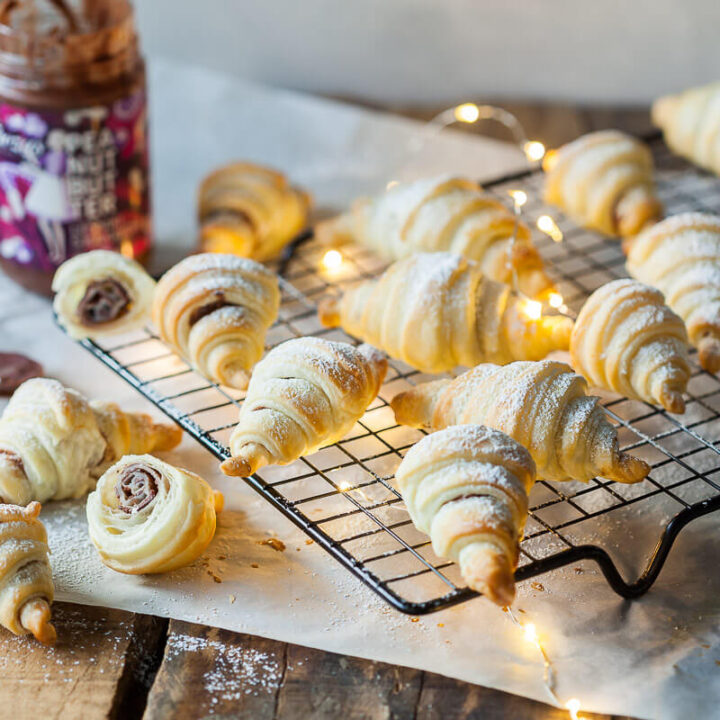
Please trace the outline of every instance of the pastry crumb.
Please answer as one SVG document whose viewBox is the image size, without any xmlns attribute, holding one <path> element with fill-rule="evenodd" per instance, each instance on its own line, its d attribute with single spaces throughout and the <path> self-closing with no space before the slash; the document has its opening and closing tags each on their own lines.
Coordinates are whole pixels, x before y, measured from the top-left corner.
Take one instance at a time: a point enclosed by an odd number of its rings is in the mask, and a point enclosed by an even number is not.
<svg viewBox="0 0 720 720">
<path fill-rule="evenodd" d="M 285 543 L 279 539 L 274 537 L 272 537 L 265 540 L 259 541 L 258 540 L 258 544 L 263 545 L 270 547 L 274 550 L 282 552 L 285 551 L 286 547 Z"/>
<path fill-rule="evenodd" d="M 306 545 L 310 545 L 314 544 L 314 540 L 310 539 L 305 540 L 305 542 Z"/>
<path fill-rule="evenodd" d="M 413 617 L 412 619 L 411 617 L 411 622 L 413 622 L 414 623 L 419 621 L 419 617 Z"/>
<path fill-rule="evenodd" d="M 251 566 L 253 568 L 259 568 L 259 565 L 256 563 L 251 563 L 250 567 Z"/>
<path fill-rule="evenodd" d="M 236 596 L 232 594 L 231 593 L 228 597 L 229 602 L 230 604 L 234 604 L 236 600 Z"/>
<path fill-rule="evenodd" d="M 535 590 L 539 592 L 543 592 L 545 589 L 543 585 L 541 583 L 537 582 L 531 582 L 531 587 Z"/>
</svg>

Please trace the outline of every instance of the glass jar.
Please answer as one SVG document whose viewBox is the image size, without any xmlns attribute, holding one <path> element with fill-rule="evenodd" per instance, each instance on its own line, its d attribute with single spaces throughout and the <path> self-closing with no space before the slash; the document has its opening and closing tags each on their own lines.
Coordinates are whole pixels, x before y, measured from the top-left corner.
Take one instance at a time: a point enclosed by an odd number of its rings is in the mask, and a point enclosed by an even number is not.
<svg viewBox="0 0 720 720">
<path fill-rule="evenodd" d="M 7 274 L 31 290 L 49 294 L 53 271 L 68 257 L 97 248 L 112 249 L 132 258 L 145 258 L 151 243 L 148 142 L 145 67 L 140 53 L 132 6 L 125 0 L 6 0 L 0 3 L 0 263 Z"/>
</svg>

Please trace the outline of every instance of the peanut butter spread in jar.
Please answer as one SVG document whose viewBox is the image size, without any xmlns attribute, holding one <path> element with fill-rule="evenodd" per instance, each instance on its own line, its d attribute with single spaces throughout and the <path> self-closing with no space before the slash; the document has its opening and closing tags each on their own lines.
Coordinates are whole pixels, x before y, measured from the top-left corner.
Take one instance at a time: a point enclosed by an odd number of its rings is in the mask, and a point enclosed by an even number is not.
<svg viewBox="0 0 720 720">
<path fill-rule="evenodd" d="M 149 251 L 151 236 L 145 68 L 139 47 L 130 0 L 3 0 L 0 4 L 0 264 L 8 275 L 29 289 L 48 294 L 54 271 L 64 260 L 81 252 L 104 248 L 141 260 Z"/>
</svg>

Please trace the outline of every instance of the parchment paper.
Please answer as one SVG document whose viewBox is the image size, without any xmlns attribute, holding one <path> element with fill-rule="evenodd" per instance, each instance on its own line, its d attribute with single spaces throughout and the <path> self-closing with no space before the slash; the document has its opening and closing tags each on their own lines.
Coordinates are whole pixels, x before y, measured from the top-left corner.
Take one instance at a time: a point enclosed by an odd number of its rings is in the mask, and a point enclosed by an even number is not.
<svg viewBox="0 0 720 720">
<path fill-rule="evenodd" d="M 227 508 L 220 516 L 219 531 L 205 558 L 191 567 L 160 577 L 125 577 L 102 566 L 87 538 L 83 501 L 46 504 L 42 515 L 48 527 L 59 600 L 114 607 L 208 624 L 322 649 L 425 669 L 549 702 L 540 654 L 503 612 L 482 598 L 414 621 L 388 607 L 304 535 L 240 481 L 222 477 L 213 458 L 189 438 L 166 458 L 200 473 L 225 494 Z M 711 516 L 690 525 L 681 535 L 658 582 L 647 596 L 630 604 L 618 598 L 591 564 L 563 569 L 520 585 L 514 612 L 522 622 L 533 622 L 553 666 L 559 699 L 580 698 L 583 709 L 648 718 L 720 717 L 720 642 L 718 602 L 720 591 L 718 518 Z M 162 244 L 189 249 L 193 236 L 194 192 L 198 178 L 213 165 L 235 158 L 250 158 L 278 166 L 314 192 L 320 205 L 340 205 L 358 192 L 379 188 L 393 167 L 389 160 L 418 129 L 413 123 L 294 94 L 252 87 L 221 75 L 185 67 L 155 64 L 152 69 L 156 227 Z M 23 351 L 44 363 L 48 373 L 92 396 L 113 399 L 132 409 L 153 410 L 138 394 L 59 331 L 52 322 L 49 303 L 26 293 L 0 276 L 0 349 Z M 463 136 L 440 138 L 406 172 L 461 170 L 484 178 L 517 168 L 522 160 L 515 151 L 498 143 Z M 606 526 L 601 540 L 617 552 L 629 576 L 637 573 L 657 538 L 666 509 L 660 500 L 651 515 L 632 508 Z M 273 534 L 288 546 L 283 553 L 257 543 Z"/>
</svg>

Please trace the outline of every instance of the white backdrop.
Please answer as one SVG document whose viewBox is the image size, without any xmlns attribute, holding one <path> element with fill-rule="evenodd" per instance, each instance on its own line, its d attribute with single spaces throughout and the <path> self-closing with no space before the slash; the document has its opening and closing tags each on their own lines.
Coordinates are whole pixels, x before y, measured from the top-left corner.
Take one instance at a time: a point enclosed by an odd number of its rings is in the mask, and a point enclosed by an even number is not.
<svg viewBox="0 0 720 720">
<path fill-rule="evenodd" d="M 149 54 L 179 58 L 284 87 L 357 97 L 372 101 L 433 104 L 473 97 L 513 98 L 642 103 L 664 92 L 720 78 L 720 45 L 716 38 L 720 20 L 720 1 L 712 0 L 462 0 L 137 0 L 144 42 Z"/>
</svg>

